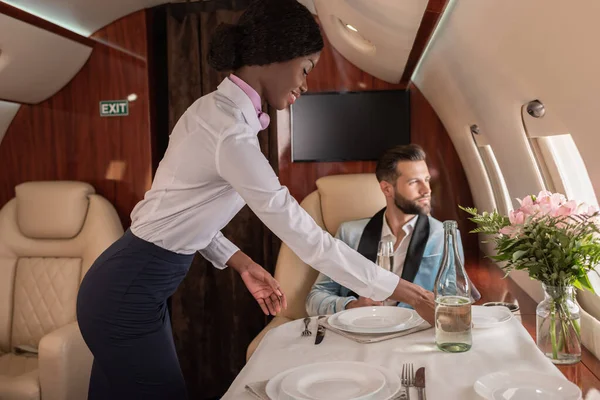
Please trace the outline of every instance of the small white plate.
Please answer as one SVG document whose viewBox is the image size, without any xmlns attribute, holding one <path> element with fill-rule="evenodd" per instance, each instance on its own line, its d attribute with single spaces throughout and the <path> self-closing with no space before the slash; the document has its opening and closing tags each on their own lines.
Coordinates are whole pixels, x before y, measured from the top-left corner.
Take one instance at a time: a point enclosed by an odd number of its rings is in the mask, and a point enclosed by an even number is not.
<svg viewBox="0 0 600 400">
<path fill-rule="evenodd" d="M 382 371 L 368 364 L 360 363 L 326 363 L 328 364 L 308 365 L 296 369 L 285 376 L 281 382 L 281 390 L 291 398 L 301 400 L 370 400 L 386 385 L 386 378 Z"/>
<path fill-rule="evenodd" d="M 507 308 L 503 306 L 484 307 L 482 306 L 472 306 L 472 322 L 474 328 L 487 328 L 494 327 L 507 321 L 513 317 L 512 312 Z"/>
<path fill-rule="evenodd" d="M 497 372 L 489 374 L 477 380 L 474 386 L 476 393 L 488 400 L 580 400 L 582 394 L 580 389 L 575 385 L 566 379 L 553 375 L 543 374 L 531 371 L 513 371 L 511 372 Z"/>
<path fill-rule="evenodd" d="M 331 326 L 348 332 L 369 334 L 398 332 L 412 328 L 424 322 L 414 311 L 403 307 L 381 306 L 376 307 L 365 307 L 347 310 L 342 311 L 331 316 L 327 321 Z"/>
<path fill-rule="evenodd" d="M 385 378 L 385 384 L 379 391 L 372 396 L 368 397 L 368 400 L 392 400 L 398 395 L 401 389 L 401 382 L 398 374 L 393 371 L 383 367 L 361 362 L 347 361 L 338 361 L 334 362 L 324 362 L 305 365 L 287 370 L 282 372 L 270 379 L 266 386 L 266 393 L 271 400 L 299 400 L 287 394 L 282 389 L 281 385 L 284 379 L 290 374 L 296 371 L 307 367 L 314 368 L 318 368 L 324 370 L 338 368 L 356 368 L 359 366 L 367 366 L 381 372 Z"/>
</svg>

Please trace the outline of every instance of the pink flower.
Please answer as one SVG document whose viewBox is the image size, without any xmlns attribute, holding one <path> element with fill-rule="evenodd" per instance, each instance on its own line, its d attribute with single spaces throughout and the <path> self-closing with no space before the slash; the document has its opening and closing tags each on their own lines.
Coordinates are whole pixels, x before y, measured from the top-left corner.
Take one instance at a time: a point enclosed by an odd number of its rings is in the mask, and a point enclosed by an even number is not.
<svg viewBox="0 0 600 400">
<path fill-rule="evenodd" d="M 529 196 L 526 196 L 523 200 L 517 199 L 522 207 L 532 206 L 534 203 L 533 198 L 530 194 Z"/>
<path fill-rule="evenodd" d="M 553 195 L 550 191 L 544 190 L 545 191 L 540 191 L 537 197 L 536 201 L 538 201 L 539 203 L 540 199 L 541 199 L 552 196 Z"/>
<path fill-rule="evenodd" d="M 500 229 L 499 233 L 513 238 L 520 234 L 524 229 L 524 224 L 531 224 L 540 223 L 539 220 L 545 217 L 549 217 L 558 218 L 557 227 L 568 232 L 572 232 L 573 227 L 587 217 L 594 216 L 587 221 L 597 225 L 600 229 L 600 214 L 598 206 L 584 203 L 579 204 L 574 200 L 568 200 L 562 193 L 552 193 L 548 191 L 540 191 L 538 195 L 529 195 L 522 199 L 517 199 L 521 207 L 512 211 L 508 214 L 510 225 Z"/>
<path fill-rule="evenodd" d="M 569 216 L 573 214 L 577 208 L 577 204 L 576 201 L 572 200 L 563 204 L 559 207 L 556 209 L 552 210 L 551 215 L 555 217 L 560 216 Z"/>
<path fill-rule="evenodd" d="M 537 202 L 540 206 L 540 211 L 545 215 L 555 215 L 557 211 L 567 200 L 565 196 L 559 193 L 554 193 L 549 196 L 545 196 L 537 200 Z"/>
<path fill-rule="evenodd" d="M 567 202 L 567 198 L 562 194 L 558 193 L 554 193 L 551 197 L 553 202 L 559 205 L 561 205 Z"/>
<path fill-rule="evenodd" d="M 598 206 L 594 205 L 588 205 L 587 203 L 583 202 L 577 208 L 577 214 L 582 215 L 589 216 L 593 215 L 599 211 Z"/>
<path fill-rule="evenodd" d="M 509 219 L 511 224 L 514 225 L 520 225 L 524 224 L 526 217 L 525 213 L 519 210 L 522 210 L 520 209 L 516 211 L 511 211 L 509 215 Z"/>
<path fill-rule="evenodd" d="M 520 231 L 520 226 L 510 225 L 511 226 L 507 226 L 500 229 L 499 233 L 503 234 L 504 235 L 510 236 L 511 238 L 516 236 Z"/>
<path fill-rule="evenodd" d="M 542 214 L 541 207 L 539 204 L 534 204 L 530 205 L 523 206 L 516 212 L 520 212 L 524 214 L 526 218 L 529 217 L 536 216 L 536 218 L 540 217 L 541 212 Z"/>
</svg>

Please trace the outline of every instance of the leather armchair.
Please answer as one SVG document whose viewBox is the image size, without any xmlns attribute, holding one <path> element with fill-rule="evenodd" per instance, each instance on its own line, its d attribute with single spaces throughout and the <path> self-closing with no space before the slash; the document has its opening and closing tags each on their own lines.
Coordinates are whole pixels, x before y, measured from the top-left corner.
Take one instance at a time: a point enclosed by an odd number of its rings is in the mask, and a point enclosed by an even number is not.
<svg viewBox="0 0 600 400">
<path fill-rule="evenodd" d="M 581 310 L 580 314 L 581 320 L 581 336 L 582 344 L 600 360 L 600 295 L 583 290 L 577 290 L 577 302 L 579 303 Z"/>
<path fill-rule="evenodd" d="M 321 178 L 316 181 L 317 190 L 308 195 L 300 204 L 323 229 L 327 230 L 330 234 L 335 235 L 339 226 L 343 222 L 356 219 L 371 217 L 386 205 L 384 196 L 374 174 L 348 174 L 344 175 L 334 175 Z M 248 360 L 259 345 L 262 339 L 271 329 L 290 321 L 306 317 L 305 302 L 307 296 L 318 275 L 318 271 L 314 270 L 297 257 L 286 245 L 282 244 L 278 257 L 275 270 L 275 277 L 279 282 L 288 299 L 288 308 L 270 322 L 248 346 L 246 359 Z"/>
<path fill-rule="evenodd" d="M 16 187 L 16 195 L 0 211 L 0 399 L 13 400 L 79 400 L 86 399 L 92 360 L 92 356 L 81 335 L 76 320 L 76 298 L 81 279 L 98 256 L 124 233 L 115 208 L 104 198 L 96 194 L 93 187 L 83 182 L 61 181 L 25 182 Z"/>
</svg>

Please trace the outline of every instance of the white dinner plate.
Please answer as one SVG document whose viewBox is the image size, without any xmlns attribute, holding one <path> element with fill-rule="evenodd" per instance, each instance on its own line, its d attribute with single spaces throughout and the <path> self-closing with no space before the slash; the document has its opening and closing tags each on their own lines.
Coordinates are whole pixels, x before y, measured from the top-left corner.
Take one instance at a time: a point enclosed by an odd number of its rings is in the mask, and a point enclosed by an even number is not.
<svg viewBox="0 0 600 400">
<path fill-rule="evenodd" d="M 270 379 L 266 386 L 266 392 L 270 400 L 285 400 L 314 399 L 347 400 L 347 392 L 337 394 L 329 389 L 326 382 L 321 382 L 318 387 L 313 384 L 312 389 L 316 390 L 308 393 L 313 396 L 322 396 L 320 397 L 302 397 L 298 398 L 284 392 L 282 387 L 282 383 L 288 375 L 293 374 L 300 370 L 318 369 L 322 371 L 338 369 L 339 370 L 348 370 L 354 368 L 369 368 L 374 369 L 379 372 L 384 376 L 384 385 L 374 394 L 361 397 L 358 399 L 371 400 L 392 400 L 398 395 L 401 389 L 401 382 L 399 376 L 393 371 L 383 367 L 361 362 L 345 361 L 335 361 L 309 364 L 287 370 L 282 372 Z M 337 388 L 338 383 L 334 382 L 332 386 Z M 310 378 L 307 382 L 316 379 Z"/>
<path fill-rule="evenodd" d="M 367 334 L 392 333 L 410 329 L 421 324 L 424 320 L 414 311 L 403 307 L 381 306 L 376 307 L 365 307 L 347 310 L 342 311 L 333 315 L 328 319 L 328 323 L 333 327 L 347 332 Z"/>
<path fill-rule="evenodd" d="M 495 372 L 482 377 L 475 382 L 474 389 L 481 396 L 489 400 L 580 400 L 582 394 L 580 389 L 571 382 L 561 377 L 530 371 L 507 371 L 505 372 Z"/>
<path fill-rule="evenodd" d="M 484 307 L 482 306 L 472 306 L 471 313 L 472 311 L 472 320 L 474 328 L 491 328 L 508 321 L 513 317 L 512 312 L 507 308 L 503 306 Z"/>
<path fill-rule="evenodd" d="M 386 378 L 383 372 L 369 364 L 361 363 L 344 363 L 330 363 L 304 366 L 296 369 L 285 376 L 281 382 L 281 391 L 292 399 L 301 400 L 370 400 L 386 385 Z"/>
<path fill-rule="evenodd" d="M 342 324 L 347 326 L 356 328 L 387 329 L 409 322 L 413 317 L 413 313 L 408 309 L 401 307 L 378 306 L 372 307 L 362 307 L 346 310 L 338 315 L 338 321 Z"/>
</svg>

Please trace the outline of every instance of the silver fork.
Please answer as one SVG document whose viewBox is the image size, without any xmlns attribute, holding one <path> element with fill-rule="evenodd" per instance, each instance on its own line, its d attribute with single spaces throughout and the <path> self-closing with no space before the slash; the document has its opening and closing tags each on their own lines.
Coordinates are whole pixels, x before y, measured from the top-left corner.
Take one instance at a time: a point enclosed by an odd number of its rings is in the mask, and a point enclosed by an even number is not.
<svg viewBox="0 0 600 400">
<path fill-rule="evenodd" d="M 312 334 L 312 332 L 308 329 L 309 323 L 310 325 L 311 318 L 306 317 L 303 321 L 305 325 L 305 329 L 302 331 L 301 336 L 305 337 L 307 336 L 311 336 Z"/>
<path fill-rule="evenodd" d="M 406 391 L 406 400 L 410 400 L 410 387 L 415 385 L 415 381 L 414 368 L 412 363 L 408 364 L 403 364 L 401 376 L 401 384 L 405 387 Z"/>
</svg>

